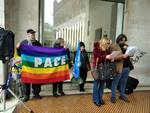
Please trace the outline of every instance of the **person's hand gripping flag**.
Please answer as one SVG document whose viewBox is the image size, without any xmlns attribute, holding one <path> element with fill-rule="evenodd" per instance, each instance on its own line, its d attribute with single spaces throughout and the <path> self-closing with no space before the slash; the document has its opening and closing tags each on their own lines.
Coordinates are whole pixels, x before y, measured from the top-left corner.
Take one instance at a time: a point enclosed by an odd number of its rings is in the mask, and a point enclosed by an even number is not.
<svg viewBox="0 0 150 113">
<path fill-rule="evenodd" d="M 76 79 L 78 79 L 80 71 L 79 66 L 80 68 L 80 51 L 81 53 L 80 48 L 80 42 L 78 42 L 76 55 L 75 58 L 75 60 L 73 68 L 73 74 Z"/>
</svg>

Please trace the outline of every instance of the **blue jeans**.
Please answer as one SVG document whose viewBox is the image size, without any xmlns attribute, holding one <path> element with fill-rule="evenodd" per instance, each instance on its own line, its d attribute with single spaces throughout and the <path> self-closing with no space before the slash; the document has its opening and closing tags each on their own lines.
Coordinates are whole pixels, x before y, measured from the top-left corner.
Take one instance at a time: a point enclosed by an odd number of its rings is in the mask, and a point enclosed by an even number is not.
<svg viewBox="0 0 150 113">
<path fill-rule="evenodd" d="M 104 87 L 105 81 L 101 80 L 94 80 L 93 84 L 94 82 L 93 87 L 93 102 L 96 102 L 98 105 L 102 100 L 102 99 L 104 91 Z"/>
<path fill-rule="evenodd" d="M 130 73 L 130 69 L 128 68 L 123 68 L 123 69 L 120 80 L 119 81 L 119 86 L 120 96 L 125 96 L 125 90 L 128 77 L 129 73 Z"/>
<path fill-rule="evenodd" d="M 123 68 L 122 73 L 119 74 L 114 77 L 116 78 L 113 79 L 111 88 L 112 92 L 112 97 L 116 97 L 116 91 L 118 84 L 119 86 L 120 96 L 125 96 L 125 90 L 126 84 L 130 70 L 129 68 Z"/>
</svg>

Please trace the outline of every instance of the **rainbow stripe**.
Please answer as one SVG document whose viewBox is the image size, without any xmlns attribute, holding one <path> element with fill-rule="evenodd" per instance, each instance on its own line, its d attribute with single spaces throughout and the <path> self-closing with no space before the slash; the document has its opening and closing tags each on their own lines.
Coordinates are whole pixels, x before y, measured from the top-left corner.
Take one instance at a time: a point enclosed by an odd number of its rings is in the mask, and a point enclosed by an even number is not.
<svg viewBox="0 0 150 113">
<path fill-rule="evenodd" d="M 21 49 L 22 67 L 22 71 L 21 78 L 23 83 L 43 83 L 47 83 L 58 82 L 70 79 L 68 63 L 68 58 L 66 54 L 66 50 L 63 48 L 51 48 L 34 46 L 26 45 L 21 45 Z"/>
</svg>

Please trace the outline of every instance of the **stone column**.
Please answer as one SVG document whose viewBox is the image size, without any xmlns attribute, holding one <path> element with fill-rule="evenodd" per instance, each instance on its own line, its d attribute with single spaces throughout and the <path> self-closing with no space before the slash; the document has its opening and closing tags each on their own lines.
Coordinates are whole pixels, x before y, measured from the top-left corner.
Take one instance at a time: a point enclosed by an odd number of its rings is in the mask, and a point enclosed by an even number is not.
<svg viewBox="0 0 150 113">
<path fill-rule="evenodd" d="M 5 16 L 4 11 L 5 13 L 4 6 L 4 0 L 0 0 L 0 27 L 5 27 L 5 17 L 4 14 Z"/>
<path fill-rule="evenodd" d="M 140 49 L 148 53 L 144 56 L 145 57 L 140 58 L 139 62 L 135 64 L 135 68 L 131 73 L 130 75 L 135 77 L 139 79 L 140 83 L 140 85 L 145 86 L 150 86 L 150 59 L 149 61 L 150 55 L 150 46 L 149 48 L 150 42 L 150 0 L 126 0 L 125 14 L 124 19 L 124 34 L 126 34 L 128 38 L 128 41 L 129 45 L 137 46 Z"/>
<path fill-rule="evenodd" d="M 15 34 L 15 43 L 17 43 L 21 41 L 26 38 L 26 30 L 31 28 L 35 30 L 36 32 L 36 36 L 38 40 L 39 28 L 39 0 L 18 0 L 20 1 L 16 0 L 4 0 L 5 2 L 5 25 L 6 29 L 8 29 L 12 30 Z"/>
<path fill-rule="evenodd" d="M 117 5 L 117 17 L 116 30 L 116 34 L 115 38 L 120 34 L 122 33 L 123 19 L 123 5 L 125 4 L 119 3 Z"/>
<path fill-rule="evenodd" d="M 79 27 L 79 38 L 81 42 L 82 40 L 82 25 L 80 20 Z"/>
<path fill-rule="evenodd" d="M 4 0 L 0 0 L 0 27 L 3 27 L 4 29 L 5 25 L 5 17 L 4 14 L 5 16 L 4 4 Z M 5 83 L 6 79 L 6 75 L 4 74 L 5 72 L 4 67 L 5 69 L 5 64 L 4 66 L 1 60 L 0 61 L 0 85 L 3 85 Z"/>
</svg>

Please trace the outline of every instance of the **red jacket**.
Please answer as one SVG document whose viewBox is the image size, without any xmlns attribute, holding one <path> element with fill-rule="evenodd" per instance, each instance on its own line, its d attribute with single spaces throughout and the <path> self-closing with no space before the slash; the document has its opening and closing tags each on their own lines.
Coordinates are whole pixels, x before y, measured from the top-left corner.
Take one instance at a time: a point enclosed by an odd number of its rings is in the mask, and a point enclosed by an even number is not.
<svg viewBox="0 0 150 113">
<path fill-rule="evenodd" d="M 106 59 L 106 55 L 109 55 L 111 53 L 108 51 L 103 51 L 99 48 L 98 44 L 97 46 L 95 42 L 93 52 L 92 63 L 92 67 L 95 68 L 97 64 L 99 64 L 105 61 Z"/>
</svg>

